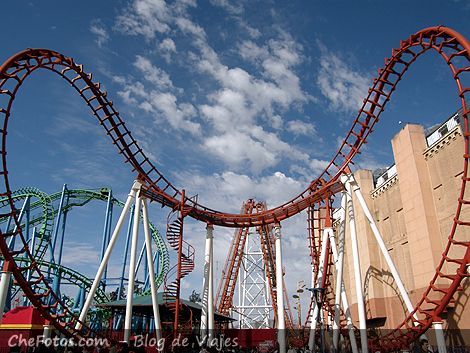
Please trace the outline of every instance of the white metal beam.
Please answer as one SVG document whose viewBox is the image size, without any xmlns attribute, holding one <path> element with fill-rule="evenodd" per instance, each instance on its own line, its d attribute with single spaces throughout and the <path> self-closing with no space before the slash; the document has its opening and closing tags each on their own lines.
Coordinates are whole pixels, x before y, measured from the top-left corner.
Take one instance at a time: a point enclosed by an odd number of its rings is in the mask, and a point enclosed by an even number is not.
<svg viewBox="0 0 470 353">
<path fill-rule="evenodd" d="M 347 194 L 347 201 L 349 221 L 350 228 L 351 244 L 353 261 L 355 284 L 358 308 L 359 324 L 362 353 L 366 353 L 368 352 L 366 319 L 364 303 L 364 298 L 362 288 L 362 280 L 358 244 L 355 221 L 354 209 L 352 201 L 352 189 L 350 176 L 342 175 L 341 180 L 345 186 Z"/>
<path fill-rule="evenodd" d="M 276 259 L 276 282 L 277 304 L 278 333 L 279 353 L 286 353 L 285 323 L 284 293 L 283 282 L 282 252 L 281 239 L 281 227 L 278 223 L 274 228 L 275 239 Z"/>
<path fill-rule="evenodd" d="M 157 342 L 161 342 L 160 341 L 162 337 L 161 326 L 161 322 L 157 297 L 158 294 L 155 280 L 155 276 L 154 261 L 152 251 L 152 242 L 149 228 L 149 224 L 147 204 L 147 201 L 144 197 L 142 200 L 143 220 L 145 240 L 145 244 L 147 256 L 148 272 L 150 284 L 152 300 L 152 304 L 154 317 L 154 321 L 156 333 Z"/>
<path fill-rule="evenodd" d="M 97 289 L 101 281 L 102 276 L 110 257 L 115 244 L 118 238 L 123 223 L 137 192 L 141 186 L 141 182 L 135 181 L 129 194 L 125 204 L 119 218 L 114 231 L 112 235 L 105 253 L 96 274 L 92 285 L 85 302 L 80 314 L 78 322 L 76 324 L 75 329 L 80 330 L 84 321 L 85 323 L 86 316 L 93 300 Z"/>
</svg>

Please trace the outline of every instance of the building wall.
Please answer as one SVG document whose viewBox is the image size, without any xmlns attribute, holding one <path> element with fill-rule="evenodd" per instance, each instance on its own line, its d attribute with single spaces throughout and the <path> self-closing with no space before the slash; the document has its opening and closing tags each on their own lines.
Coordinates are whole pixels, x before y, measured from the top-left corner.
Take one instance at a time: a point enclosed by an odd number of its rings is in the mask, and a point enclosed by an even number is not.
<svg viewBox="0 0 470 353">
<path fill-rule="evenodd" d="M 397 173 L 375 190 L 371 171 L 361 169 L 354 174 L 374 219 L 413 303 L 417 303 L 430 282 L 441 259 L 454 218 L 462 180 L 463 162 L 463 140 L 460 126 L 457 126 L 431 147 L 427 146 L 424 130 L 420 125 L 408 124 L 391 140 Z M 386 317 L 385 328 L 394 328 L 405 318 L 407 311 L 399 295 L 394 281 L 357 200 L 353 196 L 353 203 L 355 210 L 363 284 L 368 319 Z M 470 282 L 468 277 L 462 284 L 465 289 L 454 297 L 455 301 L 449 306 L 445 323 L 446 327 L 470 330 Z M 353 318 L 357 321 L 357 299 L 355 293 L 353 264 L 351 255 L 350 230 L 348 225 L 346 231 L 345 285 L 351 298 Z M 469 241 L 470 237 L 470 227 L 462 227 L 457 230 L 456 239 Z M 470 206 L 464 206 L 461 219 L 470 220 Z M 451 252 L 451 257 L 463 258 L 464 247 Z M 456 267 L 446 268 L 446 273 L 455 273 Z M 438 283 L 442 286 L 448 285 L 449 281 L 440 279 Z"/>
</svg>

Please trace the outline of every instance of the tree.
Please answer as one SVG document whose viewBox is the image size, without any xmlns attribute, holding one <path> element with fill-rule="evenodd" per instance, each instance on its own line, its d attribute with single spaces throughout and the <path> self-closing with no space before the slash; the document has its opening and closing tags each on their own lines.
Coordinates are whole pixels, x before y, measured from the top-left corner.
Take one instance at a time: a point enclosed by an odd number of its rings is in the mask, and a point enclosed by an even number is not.
<svg viewBox="0 0 470 353">
<path fill-rule="evenodd" d="M 198 293 L 194 290 L 193 290 L 191 295 L 189 297 L 189 301 L 195 303 L 200 303 L 202 302 L 201 295 L 202 294 Z"/>
<path fill-rule="evenodd" d="M 108 298 L 109 296 L 110 301 L 114 301 L 118 299 L 121 299 L 119 298 L 118 297 L 118 292 L 119 288 L 115 288 L 117 289 L 113 291 L 108 293 Z"/>
</svg>

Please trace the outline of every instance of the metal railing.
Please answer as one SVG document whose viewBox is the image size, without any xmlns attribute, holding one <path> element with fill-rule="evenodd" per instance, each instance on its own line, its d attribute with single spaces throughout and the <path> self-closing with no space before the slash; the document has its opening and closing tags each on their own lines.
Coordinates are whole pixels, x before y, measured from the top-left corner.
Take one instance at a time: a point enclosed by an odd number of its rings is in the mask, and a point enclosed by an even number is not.
<svg viewBox="0 0 470 353">
<path fill-rule="evenodd" d="M 460 124 L 459 113 L 457 112 L 437 129 L 432 133 L 426 137 L 426 141 L 429 148 L 430 147 L 436 143 L 444 136 L 450 131 Z"/>
<path fill-rule="evenodd" d="M 386 182 L 397 174 L 397 169 L 395 164 L 391 165 L 386 171 L 378 177 L 375 186 L 375 188 L 379 188 L 381 186 L 386 183 Z"/>
</svg>

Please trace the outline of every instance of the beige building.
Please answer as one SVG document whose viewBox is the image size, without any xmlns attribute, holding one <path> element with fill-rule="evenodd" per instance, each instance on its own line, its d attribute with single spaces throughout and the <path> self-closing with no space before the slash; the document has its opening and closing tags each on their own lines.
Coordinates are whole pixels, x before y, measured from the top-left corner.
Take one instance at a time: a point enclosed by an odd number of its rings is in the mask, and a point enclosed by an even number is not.
<svg viewBox="0 0 470 353">
<path fill-rule="evenodd" d="M 462 180 L 464 143 L 458 112 L 443 124 L 426 133 L 421 125 L 407 124 L 391 140 L 395 164 L 376 178 L 370 170 L 359 170 L 354 174 L 386 245 L 414 305 L 419 301 L 434 275 L 446 245 L 455 214 Z M 403 321 L 407 314 L 406 308 L 399 295 L 398 290 L 366 219 L 356 199 L 352 198 L 355 210 L 366 312 L 369 325 L 380 323 L 383 328 L 395 328 Z M 470 318 L 470 281 L 468 277 L 462 283 L 463 290 L 454 295 L 454 301 L 448 307 L 442 318 L 445 328 L 468 330 L 461 335 L 457 330 L 449 331 L 453 333 L 452 344 L 469 346 Z M 352 306 L 353 319 L 357 323 L 357 303 L 354 284 L 354 275 L 349 232 L 349 227 L 346 227 L 345 284 Z M 459 227 L 456 237 L 460 240 L 470 241 L 470 227 Z M 450 255 L 462 259 L 464 248 L 460 247 Z M 463 210 L 463 219 L 470 220 L 470 205 Z M 440 278 L 438 284 L 444 286 L 450 282 Z M 448 273 L 455 273 L 456 267 L 448 268 Z M 464 335 L 467 342 L 462 341 Z"/>
</svg>

